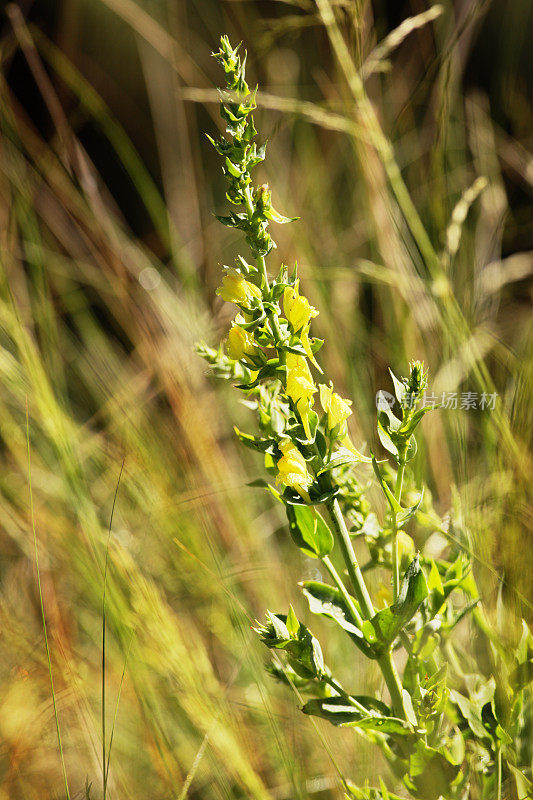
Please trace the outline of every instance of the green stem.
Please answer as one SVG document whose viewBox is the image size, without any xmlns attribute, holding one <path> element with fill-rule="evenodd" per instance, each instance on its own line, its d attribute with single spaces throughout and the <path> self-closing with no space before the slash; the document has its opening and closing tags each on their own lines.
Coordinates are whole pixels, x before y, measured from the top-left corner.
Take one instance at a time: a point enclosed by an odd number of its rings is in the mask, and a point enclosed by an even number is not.
<svg viewBox="0 0 533 800">
<path fill-rule="evenodd" d="M 362 629 L 363 620 L 358 610 L 353 601 L 353 599 L 347 590 L 342 580 L 328 556 L 324 556 L 322 561 L 343 597 L 350 611 L 353 620 L 358 627 Z"/>
<path fill-rule="evenodd" d="M 391 652 L 388 651 L 378 659 L 378 662 L 391 697 L 392 708 L 397 717 L 404 719 L 406 718 L 403 704 L 402 689 L 398 673 L 394 664 Z"/>
<path fill-rule="evenodd" d="M 269 295 L 270 287 L 266 265 L 266 260 L 264 256 L 257 256 L 257 265 L 261 271 L 266 294 Z M 249 185 L 245 190 L 245 206 L 248 217 L 251 221 L 254 211 L 253 197 L 251 189 Z M 282 342 L 282 335 L 279 326 L 278 319 L 276 314 L 269 314 L 268 317 L 271 324 L 273 334 L 277 342 Z"/>
<path fill-rule="evenodd" d="M 411 643 L 407 634 L 405 630 L 401 630 L 399 636 L 400 640 L 409 656 L 413 655 L 413 649 Z"/>
<path fill-rule="evenodd" d="M 402 689 L 399 677 L 395 667 L 391 651 L 378 660 L 389 691 L 393 708 L 396 714 L 402 718 L 406 718 L 403 704 Z M 399 572 L 398 545 L 397 532 L 398 534 L 396 514 L 394 512 L 393 517 L 392 540 L 392 556 L 393 590 L 394 602 L 398 599 L 400 585 Z M 398 468 L 395 489 L 395 497 L 401 504 L 401 498 L 405 468 L 404 457 L 400 453 L 400 462 Z M 406 634 L 403 630 L 400 635 L 402 641 L 408 652 L 410 652 L 410 644 Z"/>
<path fill-rule="evenodd" d="M 370 620 L 374 615 L 374 608 L 354 551 L 353 547 L 338 500 L 335 498 L 326 504 L 335 528 L 338 535 L 337 538 L 356 597 L 360 605 L 364 618 Z"/>
<path fill-rule="evenodd" d="M 344 690 L 333 678 L 328 676 L 324 678 L 324 681 L 330 685 L 344 700 L 365 716 L 369 715 L 368 709 L 366 708 Z"/>
<path fill-rule="evenodd" d="M 399 503 L 401 503 L 401 497 L 403 484 L 403 480 L 405 469 L 405 463 L 401 463 L 398 468 L 395 490 L 395 496 Z"/>
<path fill-rule="evenodd" d="M 396 515 L 394 512 L 393 516 L 392 535 L 392 567 L 393 589 L 393 597 L 395 602 L 398 598 L 400 586 L 398 551 L 398 540 L 397 536 L 398 532 L 397 526 Z M 399 503 L 401 503 L 401 497 L 405 464 L 400 463 L 398 469 L 395 490 L 395 496 Z"/>
<path fill-rule="evenodd" d="M 374 616 L 374 609 L 362 574 L 357 561 L 341 510 L 337 498 L 326 504 L 338 535 L 337 539 L 357 598 L 361 607 L 364 617 L 369 620 Z M 405 720 L 401 684 L 390 651 L 379 658 L 378 662 L 390 694 L 394 713 L 399 717 Z"/>
<path fill-rule="evenodd" d="M 501 800 L 502 792 L 502 762 L 501 745 L 498 745 L 497 752 L 497 800 Z"/>
<path fill-rule="evenodd" d="M 266 267 L 266 260 L 264 256 L 258 256 L 257 259 L 258 266 L 260 267 L 262 274 L 265 286 L 267 292 L 269 292 L 269 282 L 268 275 Z"/>
<path fill-rule="evenodd" d="M 254 207 L 252 190 L 250 186 L 247 186 L 244 192 L 246 212 L 249 220 L 252 220 L 254 212 Z M 266 266 L 266 261 L 264 256 L 257 256 L 257 263 L 262 273 L 263 279 L 267 293 L 268 293 L 270 288 Z"/>
</svg>

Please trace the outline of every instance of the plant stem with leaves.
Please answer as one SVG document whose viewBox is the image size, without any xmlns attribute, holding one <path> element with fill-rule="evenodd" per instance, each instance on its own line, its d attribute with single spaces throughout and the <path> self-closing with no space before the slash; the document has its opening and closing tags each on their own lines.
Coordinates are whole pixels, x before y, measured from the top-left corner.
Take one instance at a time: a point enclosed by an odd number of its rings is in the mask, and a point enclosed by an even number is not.
<svg viewBox="0 0 533 800">
<path fill-rule="evenodd" d="M 420 361 L 410 362 L 408 376 L 400 379 L 390 372 L 401 417 L 396 415 L 384 395 L 378 403 L 377 433 L 396 468 L 358 452 L 348 433 L 351 402 L 339 395 L 325 378 L 316 356 L 323 342 L 311 335 L 311 322 L 319 313 L 302 293 L 296 268 L 291 271 L 281 262 L 269 277 L 267 262 L 276 247 L 268 225 L 293 222 L 274 209 L 268 184 L 253 185 L 252 172 L 266 157 L 265 145 L 258 146 L 252 113 L 256 107 L 256 92 L 245 81 L 245 61 L 224 35 L 215 58 L 224 70 L 226 86 L 219 92 L 227 136 L 210 140 L 221 157 L 228 186 L 226 197 L 235 209 L 217 218 L 226 226 L 243 231 L 253 259 L 237 256 L 235 264 L 226 267 L 217 295 L 238 308 L 225 342 L 215 349 L 203 344 L 197 348 L 218 376 L 231 380 L 258 414 L 258 433 L 235 432 L 242 443 L 261 454 L 271 481 L 256 481 L 285 506 L 291 538 L 305 555 L 322 561 L 334 584 L 304 580 L 300 585 L 311 611 L 334 622 L 366 658 L 377 663 L 390 694 L 390 707 L 381 699 L 348 693 L 326 664 L 319 642 L 290 606 L 287 614 L 267 612 L 266 624 L 257 624 L 256 630 L 268 648 L 285 651 L 284 671 L 271 665 L 270 673 L 314 695 L 301 710 L 340 726 L 349 725 L 378 745 L 389 762 L 393 778 L 419 800 L 464 800 L 471 786 L 493 787 L 501 794 L 503 748 L 507 765 L 518 761 L 508 742 L 513 740 L 500 721 L 490 681 L 480 690 L 486 704 L 479 710 L 462 674 L 454 676 L 454 689 L 448 688 L 445 652 L 453 652 L 451 631 L 478 603 L 477 589 L 468 563 L 460 549 L 435 559 L 416 552 L 413 540 L 404 530 L 423 515 L 442 524 L 421 488 L 411 506 L 402 506 L 403 495 L 412 497 L 415 489 L 408 465 L 418 451 L 414 432 L 430 407 L 421 404 L 428 377 Z M 371 569 L 391 572 L 392 594 L 390 605 L 376 609 L 355 553 L 353 539 L 362 539 L 368 548 Z M 370 508 L 355 473 L 371 464 L 388 508 L 380 523 Z M 346 798 L 393 799 L 381 779 L 379 789 L 360 789 L 345 782 Z M 491 765 L 483 782 L 474 771 L 467 752 L 482 747 Z M 400 677 L 392 652 L 402 645 L 408 653 L 407 663 Z M 336 542 L 349 582 L 348 586 L 330 556 Z M 451 598 L 452 592 L 466 598 L 462 609 Z M 520 662 L 528 658 L 529 638 Z"/>
</svg>

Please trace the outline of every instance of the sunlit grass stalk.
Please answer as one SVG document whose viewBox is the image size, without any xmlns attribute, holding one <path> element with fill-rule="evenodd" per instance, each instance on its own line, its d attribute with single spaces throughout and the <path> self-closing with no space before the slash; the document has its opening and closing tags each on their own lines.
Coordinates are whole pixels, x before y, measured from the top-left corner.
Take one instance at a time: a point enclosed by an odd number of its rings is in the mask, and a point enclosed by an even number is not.
<svg viewBox="0 0 533 800">
<path fill-rule="evenodd" d="M 110 517 L 106 547 L 103 582 L 102 611 L 101 678 L 101 701 L 102 755 L 102 782 L 103 796 L 104 800 L 107 796 L 107 789 L 109 766 L 109 760 L 115 723 L 116 715 L 118 711 L 118 698 L 115 707 L 115 716 L 113 722 L 113 730 L 109 745 L 109 756 L 106 756 L 106 668 L 107 661 L 106 654 L 106 622 L 107 616 L 106 605 L 107 583 L 109 556 L 109 550 L 113 519 L 119 488 L 125 461 L 123 459 L 115 490 Z M 119 690 L 119 697 L 125 670 L 125 665 L 124 668 Z"/>
<path fill-rule="evenodd" d="M 37 582 L 42 623 L 49 677 L 56 731 L 66 797 L 70 800 L 70 795 L 61 735 L 52 668 L 43 598 L 40 573 L 37 538 L 33 498 L 31 470 L 31 456 L 29 422 L 29 412 L 28 401 L 26 398 L 26 431 L 29 487 L 31 520 L 32 528 Z"/>
</svg>

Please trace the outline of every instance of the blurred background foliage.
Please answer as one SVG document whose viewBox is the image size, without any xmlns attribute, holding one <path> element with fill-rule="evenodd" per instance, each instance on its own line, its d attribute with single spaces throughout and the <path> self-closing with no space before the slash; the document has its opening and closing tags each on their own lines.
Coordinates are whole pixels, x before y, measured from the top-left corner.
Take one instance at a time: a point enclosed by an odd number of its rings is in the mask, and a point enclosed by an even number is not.
<svg viewBox="0 0 533 800">
<path fill-rule="evenodd" d="M 248 484 L 262 468 L 255 456 L 235 446 L 231 425 L 251 421 L 230 392 L 210 380 L 192 347 L 199 337 L 214 345 L 229 322 L 215 294 L 221 263 L 230 263 L 241 243 L 213 218 L 225 208 L 223 176 L 205 134 L 221 127 L 214 87 L 220 78 L 210 55 L 223 31 L 248 48 L 248 78 L 261 84 L 255 125 L 270 144 L 261 179 L 270 182 L 276 207 L 301 221 L 274 232 L 280 250 L 269 260 L 298 261 L 304 291 L 321 311 L 313 329 L 327 340 L 321 361 L 341 391 L 354 399 L 353 439 L 374 447 L 375 392 L 389 386 L 387 367 L 404 374 L 409 357 L 425 359 L 435 392 L 498 392 L 496 410 L 442 410 L 428 419 L 416 470 L 427 477 L 439 512 L 453 511 L 454 526 L 473 553 L 486 607 L 506 643 L 516 640 L 516 619 L 532 617 L 531 479 L 532 381 L 531 253 L 533 249 L 531 111 L 533 12 L 528 0 L 444 0 L 437 11 L 397 27 L 430 7 L 422 0 L 93 0 L 28 0 L 7 6 L 0 20 L 0 550 L 0 799 L 64 798 L 35 572 L 26 433 L 28 414 L 33 498 L 42 585 L 65 762 L 71 797 L 101 797 L 102 661 L 105 665 L 107 735 L 111 730 L 120 691 L 107 795 L 112 798 L 338 798 L 332 751 L 342 771 L 362 781 L 383 767 L 354 735 L 305 720 L 285 692 L 263 675 L 264 653 L 249 627 L 266 606 L 283 611 L 290 599 L 305 610 L 292 588 L 300 576 L 316 577 L 316 564 L 303 558 L 288 541 L 279 510 Z M 346 680 L 361 693 L 379 687 L 379 675 L 356 660 Z M 102 600 L 109 521 L 122 467 L 109 544 L 106 651 L 102 660 Z M 378 140 L 351 79 L 358 70 L 381 125 Z M 354 659 L 330 633 L 328 661 Z"/>
</svg>

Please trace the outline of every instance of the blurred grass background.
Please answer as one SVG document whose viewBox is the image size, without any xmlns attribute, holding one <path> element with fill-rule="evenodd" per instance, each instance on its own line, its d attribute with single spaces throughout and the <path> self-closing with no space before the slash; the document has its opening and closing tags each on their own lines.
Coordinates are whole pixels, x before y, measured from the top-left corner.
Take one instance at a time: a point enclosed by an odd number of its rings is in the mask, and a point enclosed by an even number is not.
<svg viewBox="0 0 533 800">
<path fill-rule="evenodd" d="M 227 330 L 227 313 L 214 295 L 221 263 L 230 263 L 242 243 L 212 217 L 225 207 L 221 167 L 204 134 L 221 127 L 213 86 L 221 79 L 210 55 L 223 31 L 246 44 L 250 83 L 260 83 L 256 127 L 270 143 L 261 179 L 270 182 L 276 207 L 301 221 L 274 232 L 279 247 L 270 264 L 298 262 L 305 292 L 321 311 L 313 329 L 327 340 L 321 358 L 327 374 L 354 400 L 354 440 L 374 446 L 374 393 L 388 386 L 387 367 L 404 373 L 409 357 L 425 359 L 436 391 L 498 392 L 495 411 L 444 410 L 430 416 L 417 460 L 418 476 L 427 476 L 436 506 L 443 515 L 452 507 L 472 550 L 488 613 L 501 614 L 502 599 L 512 618 L 531 615 L 533 565 L 530 497 L 533 370 L 531 297 L 533 264 L 531 58 L 533 15 L 528 0 L 446 2 L 398 29 L 403 20 L 429 10 L 425 1 L 303 0 L 64 0 L 27 2 L 7 6 L 0 20 L 0 506 L 0 800 L 28 800 L 65 797 L 39 607 L 32 536 L 26 428 L 28 412 L 33 496 L 43 594 L 66 770 L 72 797 L 102 797 L 102 597 L 109 521 L 121 470 L 109 548 L 107 577 L 106 716 L 108 737 L 121 690 L 109 774 L 108 798 L 338 798 L 335 765 L 360 782 L 382 769 L 374 754 L 349 731 L 334 730 L 302 717 L 292 696 L 263 673 L 264 654 L 249 625 L 268 607 L 282 611 L 290 600 L 305 615 L 295 582 L 316 575 L 316 564 L 294 551 L 278 508 L 245 484 L 261 471 L 260 460 L 235 445 L 231 426 L 251 422 L 231 390 L 210 380 L 192 346 L 201 337 L 213 345 Z M 379 689 L 379 677 L 315 619 L 312 630 L 325 631 L 328 661 L 355 665 L 343 678 L 357 691 Z"/>
</svg>

